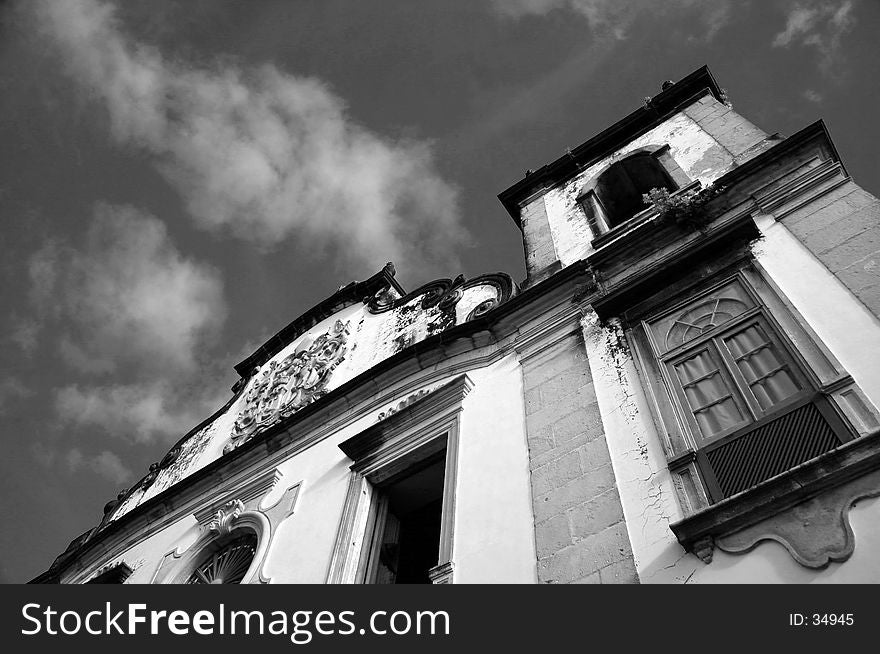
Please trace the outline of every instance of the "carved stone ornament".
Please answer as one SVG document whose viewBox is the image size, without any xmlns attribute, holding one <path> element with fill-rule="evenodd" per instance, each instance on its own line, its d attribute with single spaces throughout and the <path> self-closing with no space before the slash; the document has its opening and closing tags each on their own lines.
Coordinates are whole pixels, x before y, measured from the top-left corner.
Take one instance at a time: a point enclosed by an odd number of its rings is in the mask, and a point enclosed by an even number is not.
<svg viewBox="0 0 880 654">
<path fill-rule="evenodd" d="M 711 563 L 715 547 L 731 554 L 745 554 L 766 540 L 775 541 L 782 545 L 797 563 L 811 569 L 821 569 L 833 562 L 845 562 L 852 554 L 856 544 L 849 518 L 850 509 L 860 500 L 880 496 L 880 430 L 853 440 L 737 495 L 707 507 L 670 526 L 685 550 L 694 554 L 706 563 Z"/>
<path fill-rule="evenodd" d="M 422 308 L 427 309 L 436 306 L 443 311 L 448 311 L 452 310 L 463 295 L 463 287 L 465 280 L 463 275 L 459 275 L 447 286 L 444 284 L 438 284 L 425 293 L 422 300 Z"/>
<path fill-rule="evenodd" d="M 233 528 L 233 524 L 245 509 L 244 503 L 240 500 L 235 499 L 228 502 L 215 513 L 212 519 L 208 524 L 207 528 L 209 532 L 215 532 L 221 536 L 225 535 L 231 532 Z"/>
<path fill-rule="evenodd" d="M 258 432 L 276 423 L 326 394 L 331 373 L 345 358 L 350 323 L 337 320 L 333 327 L 306 346 L 307 340 L 296 351 L 280 361 L 271 361 L 252 380 L 244 398 L 245 406 L 234 423 L 231 440 L 224 449 L 224 454 L 248 441 Z"/>
<path fill-rule="evenodd" d="M 497 307 L 500 303 L 499 299 L 495 298 L 491 298 L 483 301 L 474 308 L 466 318 L 466 322 L 482 316 L 488 313 Z"/>
<path fill-rule="evenodd" d="M 429 394 L 431 392 L 426 389 L 422 389 L 417 392 L 412 394 L 378 414 L 377 421 L 380 421 L 393 415 L 407 407 L 419 399 Z"/>
<path fill-rule="evenodd" d="M 168 467 L 174 463 L 180 455 L 182 448 L 181 444 L 178 443 L 164 456 L 160 463 L 160 468 L 164 469 Z"/>
<path fill-rule="evenodd" d="M 397 297 L 391 290 L 390 286 L 384 286 L 371 296 L 366 297 L 363 301 L 367 308 L 372 313 L 381 313 L 391 309 Z"/>
<path fill-rule="evenodd" d="M 160 470 L 160 465 L 158 462 L 154 462 L 154 463 L 150 465 L 147 475 L 143 479 L 140 484 L 142 488 L 146 489 L 148 487 L 154 482 L 158 475 Z"/>
<path fill-rule="evenodd" d="M 880 495 L 880 470 L 871 473 L 797 505 L 791 509 L 751 527 L 715 540 L 715 545 L 730 553 L 748 552 L 764 540 L 773 540 L 779 542 L 799 564 L 812 569 L 821 569 L 833 562 L 846 561 L 852 554 L 855 547 L 855 537 L 849 519 L 850 508 L 859 500 Z"/>
</svg>

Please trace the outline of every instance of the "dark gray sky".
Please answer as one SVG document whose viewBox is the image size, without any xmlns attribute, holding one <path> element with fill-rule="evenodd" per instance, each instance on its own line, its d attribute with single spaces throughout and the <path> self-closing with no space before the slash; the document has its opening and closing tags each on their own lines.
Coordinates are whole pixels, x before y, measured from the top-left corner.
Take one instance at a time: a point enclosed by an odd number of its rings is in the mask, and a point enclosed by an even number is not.
<svg viewBox="0 0 880 654">
<path fill-rule="evenodd" d="M 43 571 L 71 539 L 99 521 L 103 504 L 141 476 L 175 441 L 228 398 L 234 364 L 302 312 L 352 279 L 363 279 L 392 259 L 405 288 L 436 278 L 504 271 L 523 278 L 521 235 L 494 196 L 499 192 L 638 107 L 662 83 L 708 64 L 738 111 L 767 131 L 789 134 L 823 117 L 852 176 L 870 191 L 880 191 L 878 99 L 880 3 L 873 0 L 299 0 L 111 2 L 107 0 L 0 2 L 0 236 L 4 311 L 0 321 L 0 400 L 4 445 L 0 476 L 4 503 L 0 578 L 20 583 Z"/>
</svg>

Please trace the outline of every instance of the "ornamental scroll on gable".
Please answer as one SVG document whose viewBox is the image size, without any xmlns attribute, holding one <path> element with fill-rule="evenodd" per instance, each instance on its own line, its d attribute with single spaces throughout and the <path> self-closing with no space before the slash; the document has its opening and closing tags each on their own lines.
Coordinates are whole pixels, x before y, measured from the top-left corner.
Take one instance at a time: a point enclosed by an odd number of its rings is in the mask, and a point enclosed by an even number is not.
<svg viewBox="0 0 880 654">
<path fill-rule="evenodd" d="M 249 440 L 257 433 L 271 426 L 326 394 L 332 371 L 345 359 L 350 323 L 337 320 L 331 329 L 311 342 L 305 341 L 291 354 L 280 361 L 269 361 L 260 373 L 256 374 L 244 398 L 245 405 L 234 424 L 231 439 L 224 449 L 224 455 Z"/>
</svg>

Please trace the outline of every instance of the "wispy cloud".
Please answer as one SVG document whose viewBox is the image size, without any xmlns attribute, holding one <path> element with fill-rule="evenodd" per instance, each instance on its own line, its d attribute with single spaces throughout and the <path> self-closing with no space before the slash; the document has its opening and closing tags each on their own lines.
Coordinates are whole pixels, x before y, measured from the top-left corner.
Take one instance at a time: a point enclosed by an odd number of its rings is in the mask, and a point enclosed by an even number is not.
<svg viewBox="0 0 880 654">
<path fill-rule="evenodd" d="M 544 15 L 556 10 L 570 10 L 582 16 L 587 20 L 594 32 L 600 35 L 610 35 L 620 39 L 627 38 L 630 27 L 637 17 L 646 11 L 661 13 L 671 10 L 683 10 L 692 11 L 699 20 L 703 27 L 698 40 L 710 40 L 729 21 L 731 13 L 731 0 L 667 0 L 661 3 L 654 0 L 491 0 L 493 6 L 498 13 L 515 18 L 531 15 Z"/>
<path fill-rule="evenodd" d="M 112 452 L 105 450 L 96 455 L 85 455 L 77 448 L 72 448 L 66 455 L 67 465 L 72 473 L 84 468 L 100 475 L 118 484 L 132 479 L 133 475 L 130 469 L 124 465 L 119 456 Z"/>
<path fill-rule="evenodd" d="M 115 438 L 140 443 L 175 440 L 213 411 L 228 397 L 228 390 L 212 383 L 217 375 L 209 374 L 215 364 L 203 358 L 221 331 L 227 312 L 220 274 L 212 267 L 182 255 L 172 242 L 163 222 L 133 207 L 98 204 L 80 242 L 54 241 L 33 254 L 28 265 L 31 279 L 30 297 L 36 322 L 44 331 L 44 347 L 54 347 L 67 367 L 86 381 L 62 384 L 54 390 L 54 405 L 60 425 L 102 431 Z"/>
<path fill-rule="evenodd" d="M 823 96 L 818 92 L 813 89 L 807 89 L 802 94 L 805 99 L 811 102 L 815 103 L 819 103 L 823 101 Z"/>
<path fill-rule="evenodd" d="M 65 386 L 57 391 L 55 397 L 55 408 L 63 424 L 79 427 L 100 428 L 121 439 L 139 443 L 164 442 L 175 441 L 217 409 L 229 395 L 228 390 L 223 389 L 213 394 L 208 390 L 201 392 L 181 387 L 171 382 L 155 381 L 139 383 L 113 385 Z"/>
<path fill-rule="evenodd" d="M 56 324 L 62 335 L 58 345 L 61 356 L 81 373 L 111 372 L 124 363 L 136 364 L 139 368 L 177 371 L 194 369 L 197 346 L 204 340 L 214 336 L 222 325 L 226 314 L 222 282 L 218 272 L 211 267 L 183 256 L 171 242 L 164 223 L 152 216 L 131 207 L 98 204 L 82 244 L 52 244 L 33 254 L 30 263 L 32 289 L 31 297 L 37 311 Z"/>
<path fill-rule="evenodd" d="M 774 36 L 772 43 L 773 47 L 787 47 L 798 45 L 815 48 L 820 54 L 820 66 L 827 72 L 836 60 L 843 36 L 855 25 L 853 0 L 845 0 L 834 2 L 823 0 L 808 1 L 795 3 L 787 15 L 785 28 Z"/>
<path fill-rule="evenodd" d="M 117 485 L 132 480 L 134 476 L 131 470 L 126 466 L 118 455 L 108 450 L 104 450 L 96 454 L 86 454 L 79 448 L 75 447 L 62 451 L 51 449 L 39 443 L 35 443 L 32 447 L 33 457 L 42 465 L 48 468 L 58 465 L 69 473 L 74 473 L 83 470 L 100 475 Z"/>
<path fill-rule="evenodd" d="M 41 0 L 35 4 L 43 28 L 60 51 L 66 69 L 107 107 L 116 141 L 150 152 L 163 175 L 182 195 L 192 216 L 205 228 L 226 231 L 269 247 L 290 236 L 309 252 L 332 247 L 366 270 L 390 259 L 425 267 L 454 255 L 453 246 L 463 240 L 456 190 L 437 173 L 430 143 L 384 138 L 350 120 L 344 102 L 318 79 L 290 75 L 269 64 L 254 69 L 225 64 L 210 68 L 186 65 L 126 36 L 111 4 L 95 0 Z"/>
</svg>

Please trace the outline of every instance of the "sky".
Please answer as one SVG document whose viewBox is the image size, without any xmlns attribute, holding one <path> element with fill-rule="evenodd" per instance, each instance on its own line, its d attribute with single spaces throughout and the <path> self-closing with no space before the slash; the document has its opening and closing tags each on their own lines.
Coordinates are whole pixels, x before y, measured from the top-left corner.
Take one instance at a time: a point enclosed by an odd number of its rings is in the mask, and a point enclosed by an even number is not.
<svg viewBox="0 0 880 654">
<path fill-rule="evenodd" d="M 791 134 L 822 117 L 852 177 L 870 192 L 879 193 L 880 2 L 873 0 L 155 0 L 148 3 L 105 0 L 0 0 L 0 300 L 0 407 L 2 516 L 0 582 L 25 582 L 45 570 L 72 539 L 100 521 L 103 505 L 142 476 L 185 433 L 227 401 L 236 376 L 232 367 L 292 320 L 351 280 L 366 278 L 392 260 L 407 290 L 436 278 L 500 271 L 524 278 L 521 235 L 495 196 L 533 170 L 555 159 L 637 108 L 667 80 L 677 80 L 707 63 L 737 110 L 769 133 Z"/>
</svg>

